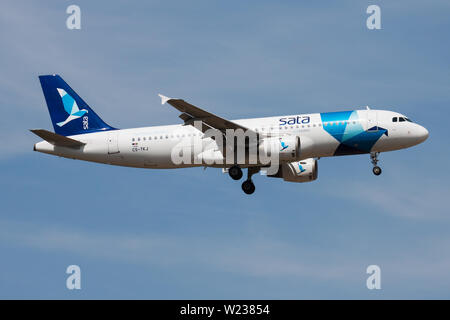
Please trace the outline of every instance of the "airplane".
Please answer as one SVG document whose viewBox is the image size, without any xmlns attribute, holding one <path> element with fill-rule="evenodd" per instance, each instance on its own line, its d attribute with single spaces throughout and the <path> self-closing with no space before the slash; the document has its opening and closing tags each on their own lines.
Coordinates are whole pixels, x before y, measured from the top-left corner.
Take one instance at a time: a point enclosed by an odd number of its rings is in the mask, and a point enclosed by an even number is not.
<svg viewBox="0 0 450 320">
<path fill-rule="evenodd" d="M 180 112 L 181 124 L 126 129 L 117 129 L 104 122 L 74 90 L 58 75 L 39 75 L 40 81 L 55 132 L 42 129 L 29 130 L 44 140 L 34 145 L 34 151 L 63 157 L 113 165 L 139 168 L 166 169 L 193 167 L 211 167 L 220 168 L 236 181 L 243 177 L 243 169 L 247 169 L 247 178 L 241 185 L 245 194 L 252 194 L 256 189 L 251 177 L 258 172 L 274 178 L 281 178 L 289 182 L 308 182 L 316 180 L 318 176 L 317 160 L 323 157 L 362 154 L 369 154 L 375 175 L 380 175 L 382 171 L 378 164 L 379 153 L 412 147 L 425 141 L 429 135 L 427 129 L 399 113 L 386 110 L 365 109 L 346 111 L 304 114 L 235 120 L 228 120 L 208 112 L 180 99 L 172 99 L 160 94 L 162 104 L 169 104 Z M 232 142 L 239 140 L 229 133 L 244 133 L 244 139 L 235 146 Z M 238 147 L 242 147 L 245 152 L 239 155 Z M 275 170 L 267 169 L 275 166 Z M 223 145 L 224 139 L 228 145 Z"/>
</svg>

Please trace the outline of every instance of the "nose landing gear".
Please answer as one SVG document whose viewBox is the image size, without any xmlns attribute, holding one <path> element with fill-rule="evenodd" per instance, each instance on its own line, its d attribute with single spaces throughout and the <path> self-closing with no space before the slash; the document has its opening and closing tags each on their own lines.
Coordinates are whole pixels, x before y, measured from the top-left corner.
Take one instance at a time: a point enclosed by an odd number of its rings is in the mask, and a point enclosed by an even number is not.
<svg viewBox="0 0 450 320">
<path fill-rule="evenodd" d="M 248 170 L 248 176 L 247 180 L 242 183 L 242 189 L 246 194 L 250 194 L 254 193 L 255 189 L 255 186 L 252 180 L 251 179 L 252 175 L 260 171 L 260 168 L 258 167 L 249 167 Z"/>
<path fill-rule="evenodd" d="M 371 154 L 370 152 L 371 162 L 373 165 L 373 170 L 374 175 L 378 176 L 379 175 L 382 173 L 382 169 L 378 166 L 377 167 L 378 160 L 379 162 L 378 158 L 379 152 L 372 152 Z"/>
<path fill-rule="evenodd" d="M 373 173 L 378 176 L 379 175 L 382 173 L 382 169 L 380 167 L 376 166 L 374 167 L 373 168 Z"/>
</svg>

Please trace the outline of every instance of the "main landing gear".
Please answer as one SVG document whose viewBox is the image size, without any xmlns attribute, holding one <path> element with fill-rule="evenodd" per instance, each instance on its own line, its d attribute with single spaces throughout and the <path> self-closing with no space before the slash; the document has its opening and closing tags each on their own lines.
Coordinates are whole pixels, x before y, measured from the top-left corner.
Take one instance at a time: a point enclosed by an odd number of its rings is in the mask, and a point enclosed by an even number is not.
<svg viewBox="0 0 450 320">
<path fill-rule="evenodd" d="M 255 189 L 255 186 L 252 180 L 251 179 L 252 175 L 260 171 L 260 168 L 258 167 L 249 167 L 248 170 L 248 175 L 247 180 L 242 183 L 242 189 L 246 194 L 250 194 L 254 193 Z"/>
<path fill-rule="evenodd" d="M 238 166 L 233 166 L 229 168 L 228 172 L 230 176 L 233 180 L 240 180 L 242 178 L 243 174 L 243 173 L 240 167 Z"/>
<path fill-rule="evenodd" d="M 260 171 L 260 167 L 251 167 L 249 168 L 248 169 L 248 175 L 247 180 L 245 180 L 242 184 L 242 189 L 246 194 L 250 194 L 254 193 L 255 189 L 255 186 L 251 178 L 253 174 L 254 174 Z M 229 167 L 228 172 L 230 176 L 233 180 L 239 180 L 242 178 L 243 174 L 242 169 L 238 166 L 236 164 L 236 166 Z"/>
<path fill-rule="evenodd" d="M 247 180 L 242 183 L 242 189 L 246 194 L 250 194 L 254 193 L 255 189 L 255 186 L 252 180 Z"/>
<path fill-rule="evenodd" d="M 379 175 L 382 173 L 382 169 L 378 166 L 377 167 L 378 160 L 379 162 L 378 158 L 379 152 L 372 152 L 371 154 L 370 152 L 371 162 L 373 165 L 373 170 L 374 175 L 378 176 Z"/>
</svg>

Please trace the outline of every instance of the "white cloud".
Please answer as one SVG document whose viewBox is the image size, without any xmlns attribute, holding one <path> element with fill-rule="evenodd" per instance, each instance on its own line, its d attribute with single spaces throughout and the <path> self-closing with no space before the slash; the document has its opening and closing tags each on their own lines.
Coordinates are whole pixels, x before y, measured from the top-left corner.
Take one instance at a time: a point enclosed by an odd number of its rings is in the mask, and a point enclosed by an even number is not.
<svg viewBox="0 0 450 320">
<path fill-rule="evenodd" d="M 296 246 L 276 239 L 243 237 L 231 240 L 218 238 L 210 239 L 157 234 L 149 235 L 95 233 L 54 226 L 42 226 L 37 224 L 12 222 L 3 220 L 0 224 L 0 240 L 12 247 L 20 246 L 38 250 L 68 253 L 96 259 L 104 259 L 139 265 L 154 265 L 162 267 L 190 266 L 251 277 L 303 279 L 318 281 L 340 281 L 355 282 L 365 278 L 366 258 L 354 256 L 350 253 L 343 255 L 341 251 L 334 252 L 324 248 L 316 248 L 310 245 Z M 420 247 L 414 248 L 413 252 L 406 251 L 393 257 L 387 257 L 375 261 L 387 269 L 391 277 L 423 277 L 427 279 L 441 279 L 446 281 L 450 264 L 450 257 L 440 252 L 450 243 L 450 239 L 429 239 Z"/>
<path fill-rule="evenodd" d="M 277 240 L 264 239 L 252 240 L 244 238 L 231 240 L 223 239 L 208 239 L 177 236 L 157 235 L 105 234 L 73 230 L 61 227 L 39 225 L 6 221 L 1 221 L 0 228 L 0 239 L 11 246 L 21 246 L 40 250 L 70 253 L 92 258 L 105 259 L 135 264 L 167 266 L 174 266 L 178 264 L 204 266 L 211 269 L 251 276 L 268 277 L 308 277 L 323 279 L 348 277 L 350 268 L 347 263 L 331 267 L 326 263 L 316 265 L 316 261 L 322 259 L 317 252 L 312 252 L 305 248 L 296 248 Z"/>
</svg>

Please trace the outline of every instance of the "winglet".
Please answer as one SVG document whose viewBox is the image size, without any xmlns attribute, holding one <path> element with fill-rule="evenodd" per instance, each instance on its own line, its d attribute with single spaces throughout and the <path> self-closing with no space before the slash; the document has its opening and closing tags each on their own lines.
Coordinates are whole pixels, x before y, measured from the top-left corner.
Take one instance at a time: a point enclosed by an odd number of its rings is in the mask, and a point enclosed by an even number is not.
<svg viewBox="0 0 450 320">
<path fill-rule="evenodd" d="M 161 98 L 161 102 L 163 106 L 167 101 L 171 99 L 171 98 L 165 96 L 161 94 L 159 94 L 157 95 Z"/>
</svg>

